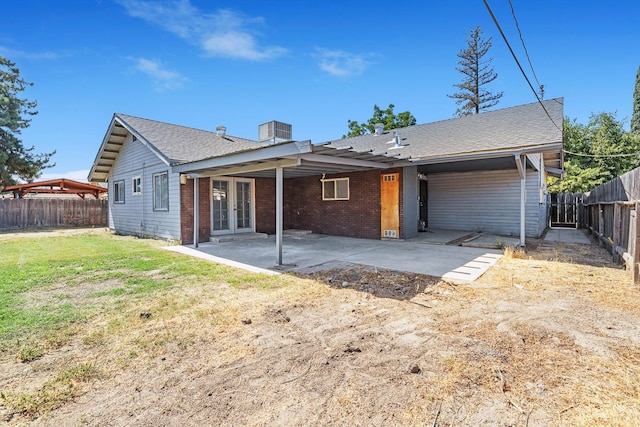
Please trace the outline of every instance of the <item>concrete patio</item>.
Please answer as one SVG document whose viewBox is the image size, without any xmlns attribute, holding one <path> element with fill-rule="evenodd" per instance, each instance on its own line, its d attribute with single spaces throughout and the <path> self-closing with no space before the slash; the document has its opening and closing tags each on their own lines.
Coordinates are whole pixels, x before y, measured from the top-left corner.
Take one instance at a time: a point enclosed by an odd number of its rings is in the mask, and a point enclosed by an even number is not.
<svg viewBox="0 0 640 427">
<path fill-rule="evenodd" d="M 453 230 L 431 230 L 420 234 L 417 238 L 405 241 L 397 240 L 372 240 L 313 234 L 299 230 L 288 230 L 283 237 L 283 265 L 277 265 L 275 236 L 243 234 L 224 236 L 216 242 L 201 243 L 197 249 L 189 246 L 170 246 L 166 249 L 242 269 L 267 274 L 278 274 L 282 272 L 301 270 L 320 265 L 324 268 L 331 268 L 331 264 L 346 263 L 357 263 L 379 268 L 410 272 L 441 277 L 454 282 L 468 283 L 477 279 L 502 256 L 502 250 L 496 249 L 497 244 L 508 246 L 518 246 L 520 240 L 513 237 Z M 553 242 L 591 244 L 583 229 L 553 228 L 548 230 L 543 240 Z"/>
<path fill-rule="evenodd" d="M 477 248 L 446 245 L 426 244 L 418 241 L 372 240 L 313 234 L 304 235 L 284 235 L 283 240 L 283 265 L 276 265 L 276 249 L 274 236 L 255 239 L 244 239 L 222 243 L 201 243 L 197 249 L 185 246 L 172 246 L 167 249 L 258 272 L 273 274 L 278 272 L 299 270 L 322 264 L 331 265 L 332 262 L 346 262 L 362 264 L 379 268 L 410 272 L 441 277 L 451 281 L 464 282 L 471 282 L 479 277 L 502 256 L 502 251 L 493 249 Z"/>
</svg>

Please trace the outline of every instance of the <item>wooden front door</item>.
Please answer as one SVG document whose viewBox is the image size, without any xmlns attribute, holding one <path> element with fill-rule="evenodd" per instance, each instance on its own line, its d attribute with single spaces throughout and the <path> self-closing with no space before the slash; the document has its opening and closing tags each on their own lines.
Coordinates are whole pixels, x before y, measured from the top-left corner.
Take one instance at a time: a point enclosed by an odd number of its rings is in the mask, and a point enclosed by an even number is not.
<svg viewBox="0 0 640 427">
<path fill-rule="evenodd" d="M 399 173 L 393 173 L 391 174 L 381 174 L 381 238 L 400 238 L 399 227 Z"/>
</svg>

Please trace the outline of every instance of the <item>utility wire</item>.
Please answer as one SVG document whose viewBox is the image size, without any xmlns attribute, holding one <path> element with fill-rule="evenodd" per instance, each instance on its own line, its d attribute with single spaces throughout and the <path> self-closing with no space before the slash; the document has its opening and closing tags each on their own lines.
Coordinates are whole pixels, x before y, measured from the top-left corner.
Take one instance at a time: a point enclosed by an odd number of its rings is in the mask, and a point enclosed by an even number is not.
<svg viewBox="0 0 640 427">
<path fill-rule="evenodd" d="M 564 153 L 576 156 L 595 158 L 614 158 L 623 157 L 640 156 L 640 152 L 638 152 L 627 154 L 618 154 L 600 155 L 584 154 L 571 152 L 566 150 L 563 150 Z"/>
<path fill-rule="evenodd" d="M 512 14 L 523 48 L 529 64 L 533 75 L 536 82 L 538 86 L 540 91 L 541 97 L 543 97 L 544 89 L 543 85 L 541 85 L 538 79 L 528 53 L 528 50 L 524 41 L 515 12 L 513 5 L 511 0 L 508 0 L 511 10 Z"/>
<path fill-rule="evenodd" d="M 555 122 L 550 115 L 533 86 L 523 69 L 513 50 L 504 33 L 487 0 L 483 0 L 483 1 L 495 24 L 507 46 L 519 69 L 521 73 L 527 82 L 537 100 L 540 104 L 547 116 L 554 125 L 558 130 L 562 130 Z"/>
</svg>

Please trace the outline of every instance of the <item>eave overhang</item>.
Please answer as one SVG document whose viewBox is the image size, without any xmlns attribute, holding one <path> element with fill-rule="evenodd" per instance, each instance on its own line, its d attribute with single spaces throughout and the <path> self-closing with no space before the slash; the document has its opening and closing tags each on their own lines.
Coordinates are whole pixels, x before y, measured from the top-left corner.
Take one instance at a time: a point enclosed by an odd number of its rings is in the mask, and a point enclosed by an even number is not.
<svg viewBox="0 0 640 427">
<path fill-rule="evenodd" d="M 119 154 L 129 135 L 130 134 L 144 145 L 169 167 L 170 161 L 157 149 L 123 120 L 118 114 L 114 114 L 108 129 L 103 139 L 102 143 L 94 161 L 88 177 L 88 182 L 105 182 L 108 178 Z"/>
</svg>

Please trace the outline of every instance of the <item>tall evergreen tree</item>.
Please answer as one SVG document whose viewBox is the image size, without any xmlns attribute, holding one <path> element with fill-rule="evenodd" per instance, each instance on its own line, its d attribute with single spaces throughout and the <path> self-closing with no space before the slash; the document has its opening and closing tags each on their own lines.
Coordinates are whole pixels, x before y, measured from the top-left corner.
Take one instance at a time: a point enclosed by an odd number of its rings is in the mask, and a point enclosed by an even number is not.
<svg viewBox="0 0 640 427">
<path fill-rule="evenodd" d="M 460 67 L 455 69 L 464 75 L 462 82 L 453 86 L 461 91 L 447 96 L 454 99 L 459 107 L 455 113 L 459 116 L 477 114 L 498 104 L 499 99 L 503 96 L 503 92 L 491 92 L 484 87 L 494 81 L 498 76 L 491 65 L 493 58 L 485 58 L 492 45 L 492 38 L 483 39 L 481 27 L 479 26 L 470 32 L 466 48 L 461 50 L 457 55 L 460 59 L 458 63 Z"/>
<path fill-rule="evenodd" d="M 29 182 L 40 175 L 42 169 L 54 166 L 49 164 L 51 156 L 56 152 L 37 154 L 33 153 L 34 147 L 25 148 L 19 136 L 22 130 L 28 127 L 31 121 L 29 117 L 37 114 L 36 108 L 37 102 L 20 98 L 18 94 L 33 84 L 27 82 L 20 77 L 20 72 L 13 62 L 0 56 L 0 190 L 9 185 L 17 184 L 18 178 Z"/>
<path fill-rule="evenodd" d="M 633 109 L 631 123 L 631 133 L 636 135 L 640 135 L 640 66 L 637 72 L 635 84 L 635 88 L 633 98 Z"/>
</svg>

